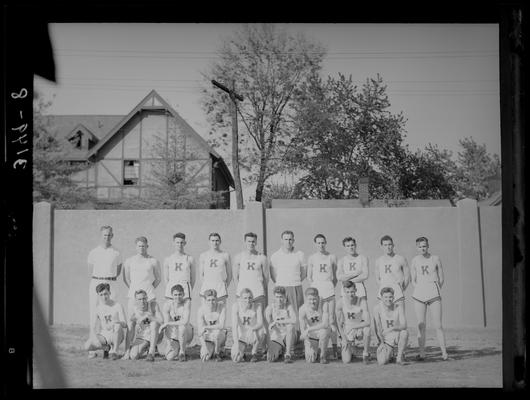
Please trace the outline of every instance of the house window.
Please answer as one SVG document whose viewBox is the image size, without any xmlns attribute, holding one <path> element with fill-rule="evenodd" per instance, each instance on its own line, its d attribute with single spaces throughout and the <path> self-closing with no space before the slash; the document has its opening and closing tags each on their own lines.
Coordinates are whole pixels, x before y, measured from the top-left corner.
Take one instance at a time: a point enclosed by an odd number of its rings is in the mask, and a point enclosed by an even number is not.
<svg viewBox="0 0 530 400">
<path fill-rule="evenodd" d="M 131 186 L 132 185 L 138 185 L 139 175 L 139 160 L 124 160 L 124 174 L 123 185 Z"/>
</svg>

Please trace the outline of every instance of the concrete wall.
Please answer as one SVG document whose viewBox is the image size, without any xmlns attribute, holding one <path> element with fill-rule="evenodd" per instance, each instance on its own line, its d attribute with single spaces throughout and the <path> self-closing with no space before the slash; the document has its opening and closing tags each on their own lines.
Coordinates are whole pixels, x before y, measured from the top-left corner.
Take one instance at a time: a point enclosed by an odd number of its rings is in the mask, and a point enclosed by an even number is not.
<svg viewBox="0 0 530 400">
<path fill-rule="evenodd" d="M 502 257 L 502 233 L 500 225 L 502 207 L 479 207 L 479 216 L 481 243 L 481 252 L 483 265 L 484 279 L 484 284 L 486 325 L 500 327 L 502 326 Z"/>
<path fill-rule="evenodd" d="M 243 248 L 243 233 L 252 231 L 258 234 L 258 247 L 270 255 L 280 247 L 280 233 L 285 229 L 294 230 L 296 238 L 295 246 L 308 256 L 316 251 L 313 244 L 314 234 L 323 233 L 327 238 L 329 251 L 341 257 L 344 253 L 341 241 L 346 235 L 357 238 L 359 252 L 366 255 L 369 260 L 370 275 L 366 283 L 370 308 L 374 305 L 377 296 L 373 262 L 381 253 L 379 242 L 381 236 L 388 234 L 394 238 L 396 252 L 403 255 L 409 262 L 416 253 L 415 239 L 420 236 L 429 237 L 431 253 L 441 256 L 445 275 L 445 283 L 442 289 L 443 321 L 445 326 L 477 326 L 500 327 L 502 322 L 501 215 L 499 207 L 478 207 L 474 200 L 464 200 L 455 207 L 397 208 L 273 209 L 263 210 L 260 203 L 249 203 L 244 210 L 119 210 L 52 210 L 44 203 L 35 204 L 34 231 L 34 265 L 35 287 L 49 303 L 47 314 L 50 323 L 88 323 L 88 289 L 89 277 L 86 263 L 87 253 L 99 243 L 99 226 L 110 225 L 114 227 L 113 243 L 121 252 L 124 258 L 134 255 L 134 238 L 142 235 L 150 239 L 149 253 L 161 261 L 172 252 L 172 235 L 179 230 L 187 234 L 187 252 L 196 258 L 208 248 L 208 234 L 214 230 L 222 236 L 222 247 L 233 256 Z M 411 296 L 413 287 L 408 287 L 405 293 L 408 321 L 412 327 L 416 323 Z M 120 276 L 117 300 L 126 305 L 126 288 Z M 233 283 L 229 287 L 229 307 L 234 302 L 235 290 Z M 157 297 L 162 301 L 164 288 L 162 283 L 157 290 Z M 194 324 L 198 302 L 194 300 L 192 310 Z M 198 299 L 199 285 L 193 290 L 193 298 Z M 272 283 L 269 287 L 269 296 L 273 287 Z"/>
</svg>

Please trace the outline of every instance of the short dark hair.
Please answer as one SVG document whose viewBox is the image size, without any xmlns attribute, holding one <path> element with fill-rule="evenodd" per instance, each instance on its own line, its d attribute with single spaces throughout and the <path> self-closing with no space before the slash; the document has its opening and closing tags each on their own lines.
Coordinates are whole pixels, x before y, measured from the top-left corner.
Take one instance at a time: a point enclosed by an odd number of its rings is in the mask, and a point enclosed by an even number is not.
<svg viewBox="0 0 530 400">
<path fill-rule="evenodd" d="M 382 246 L 384 240 L 385 241 L 391 241 L 393 245 L 393 240 L 391 236 L 387 235 L 385 235 L 380 239 L 380 243 Z"/>
<path fill-rule="evenodd" d="M 253 298 L 253 294 L 251 290 L 248 288 L 243 288 L 240 292 L 239 297 L 241 297 L 244 293 L 248 293 L 252 296 L 250 297 Z"/>
<path fill-rule="evenodd" d="M 286 291 L 285 287 L 281 286 L 276 286 L 273 291 L 274 294 L 279 293 L 277 294 L 281 294 L 285 296 L 286 296 Z"/>
<path fill-rule="evenodd" d="M 319 233 L 320 234 L 315 235 L 314 239 L 313 239 L 316 244 L 316 240 L 319 238 L 325 239 L 323 240 L 327 242 L 327 240 L 325 236 L 323 234 Z"/>
<path fill-rule="evenodd" d="M 387 293 L 391 293 L 393 296 L 394 294 L 395 293 L 393 288 L 389 287 L 383 287 L 380 291 L 381 296 L 383 296 L 383 294 Z"/>
<path fill-rule="evenodd" d="M 293 231 L 289 230 L 286 230 L 282 232 L 280 237 L 281 237 L 282 239 L 285 234 L 290 234 L 294 239 L 294 235 Z"/>
<path fill-rule="evenodd" d="M 351 241 L 355 244 L 356 244 L 356 240 L 352 237 L 348 236 L 349 237 L 345 237 L 342 241 L 343 246 L 345 246 L 346 243 Z"/>
<path fill-rule="evenodd" d="M 306 296 L 313 295 L 318 297 L 319 295 L 318 289 L 313 287 L 309 287 L 305 290 L 305 294 Z"/>
<path fill-rule="evenodd" d="M 105 225 L 100 227 L 100 231 L 109 230 L 110 230 L 112 233 L 113 229 L 110 225 Z"/>
<path fill-rule="evenodd" d="M 136 290 L 135 293 L 135 299 L 137 295 L 141 294 L 145 294 L 147 297 L 147 294 L 145 290 L 141 289 L 140 290 Z"/>
<path fill-rule="evenodd" d="M 252 232 L 249 232 L 244 234 L 244 239 L 245 241 L 247 237 L 251 237 L 257 240 L 257 234 L 256 234 Z"/>
<path fill-rule="evenodd" d="M 173 240 L 177 238 L 180 238 L 184 240 L 186 239 L 186 235 L 184 233 L 178 232 L 173 235 Z"/>
<path fill-rule="evenodd" d="M 95 291 L 96 289 L 96 293 L 100 294 L 99 293 L 105 290 L 108 290 L 110 293 L 110 285 L 107 283 L 101 283 L 97 285 Z"/>
<path fill-rule="evenodd" d="M 422 236 L 423 237 L 420 237 L 416 239 L 416 243 L 424 242 L 428 244 L 429 243 L 427 238 Z"/>
<path fill-rule="evenodd" d="M 348 281 L 343 281 L 342 284 L 343 288 L 353 288 L 355 292 L 357 290 L 356 286 L 354 282 L 347 280 Z"/>
<path fill-rule="evenodd" d="M 209 289 L 204 292 L 204 298 L 211 296 L 215 297 L 216 299 L 217 297 L 217 293 L 215 289 Z"/>
<path fill-rule="evenodd" d="M 142 242 L 146 244 L 147 246 L 148 242 L 148 241 L 146 237 L 144 236 L 139 236 L 141 237 L 137 237 L 134 242 L 135 244 L 139 242 Z"/>
<path fill-rule="evenodd" d="M 184 289 L 182 285 L 178 284 L 177 284 L 171 287 L 171 293 L 173 293 L 175 291 L 182 293 L 184 293 Z"/>
<path fill-rule="evenodd" d="M 218 237 L 221 241 L 221 237 L 217 232 L 213 232 L 209 234 L 208 239 L 210 239 L 212 237 Z"/>
</svg>

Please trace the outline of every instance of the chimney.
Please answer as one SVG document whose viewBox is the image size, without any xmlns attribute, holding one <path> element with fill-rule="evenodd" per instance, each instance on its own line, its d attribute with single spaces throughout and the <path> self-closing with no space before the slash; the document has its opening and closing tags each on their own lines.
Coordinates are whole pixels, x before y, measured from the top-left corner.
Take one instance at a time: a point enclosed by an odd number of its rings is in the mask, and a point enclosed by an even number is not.
<svg viewBox="0 0 530 400">
<path fill-rule="evenodd" d="M 370 201 L 369 196 L 369 177 L 360 177 L 359 180 L 359 199 L 363 207 L 367 207 L 368 206 Z"/>
</svg>

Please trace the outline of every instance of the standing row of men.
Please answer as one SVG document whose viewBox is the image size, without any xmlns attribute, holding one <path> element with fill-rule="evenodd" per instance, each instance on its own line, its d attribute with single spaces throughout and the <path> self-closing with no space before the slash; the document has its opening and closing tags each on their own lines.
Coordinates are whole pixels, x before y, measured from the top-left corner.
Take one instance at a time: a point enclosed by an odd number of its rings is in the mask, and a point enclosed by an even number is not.
<svg viewBox="0 0 530 400">
<path fill-rule="evenodd" d="M 232 267 L 230 255 L 220 249 L 221 237 L 216 232 L 209 235 L 210 249 L 199 256 L 198 273 L 201 282 L 200 295 L 203 300 L 198 316 L 198 333 L 201 344 L 201 360 L 222 358 L 221 348 L 224 342 L 224 317 L 229 283 L 233 278 L 237 283 L 236 296 L 240 300 L 233 305 L 232 320 L 234 341 L 252 345 L 251 361 L 257 360 L 257 346 L 268 347 L 268 360 L 276 359 L 283 350 L 285 362 L 290 362 L 292 347 L 299 336 L 306 342 L 306 360 L 315 361 L 318 348 L 327 348 L 329 338 L 337 357 L 337 338 L 340 334 L 343 361 L 349 361 L 348 345 L 363 337 L 363 360 L 367 361 L 371 319 L 367 306 L 365 281 L 369 274 L 367 257 L 357 253 L 355 238 L 347 237 L 342 241 L 347 254 L 339 260 L 326 250 L 326 237 L 320 233 L 313 239 L 318 250 L 305 261 L 304 254 L 294 249 L 294 233 L 286 230 L 281 235 L 282 247 L 268 258 L 256 251 L 257 237 L 253 232 L 244 235 L 246 250 L 236 256 Z M 191 293 L 196 281 L 196 266 L 193 257 L 185 253 L 186 238 L 183 233 L 173 235 L 175 252 L 164 260 L 161 269 L 157 260 L 147 253 L 148 243 L 145 237 L 135 239 L 137 254 L 125 260 L 123 278 L 128 289 L 128 323 L 114 310 L 119 322 L 108 334 L 114 343 L 124 337 L 126 348 L 125 358 L 135 358 L 148 348 L 147 359 L 152 360 L 163 331 L 168 338 L 173 356 L 185 361 L 184 343 L 190 343 L 194 331 L 189 322 Z M 427 305 L 431 307 L 443 358 L 447 358 L 444 335 L 441 323 L 441 304 L 440 289 L 444 281 L 441 260 L 428 252 L 428 240 L 423 237 L 416 241 L 419 254 L 413 259 L 410 270 L 404 257 L 394 253 L 393 239 L 384 235 L 380 240 L 384 254 L 376 260 L 375 270 L 381 302 L 374 310 L 373 317 L 380 320 L 373 325 L 379 341 L 392 346 L 407 340 L 390 332 L 406 331 L 404 292 L 410 281 L 415 285 L 413 296 L 418 322 L 419 360 L 425 357 L 425 320 Z M 109 303 L 122 267 L 120 253 L 110 244 L 113 234 L 110 225 L 101 228 L 102 244 L 90 252 L 88 259 L 89 271 L 92 277 L 89 290 L 91 335 L 85 347 L 90 350 L 111 341 L 96 335 L 96 322 L 114 318 L 99 315 L 98 297 L 103 305 Z M 168 299 L 161 312 L 156 302 L 155 288 L 164 280 L 166 286 L 165 295 Z M 274 300 L 267 306 L 268 279 L 275 283 Z M 244 351 L 233 345 L 232 358 L 236 361 L 243 359 Z M 335 303 L 335 287 L 338 281 L 342 282 L 342 299 Z M 301 282 L 307 278 L 310 284 L 305 305 Z M 111 358 L 117 358 L 115 346 L 110 348 Z M 321 351 L 320 362 L 326 362 L 325 353 Z M 386 323 L 387 329 L 381 326 L 387 315 Z M 403 353 L 398 350 L 398 362 Z"/>
</svg>

